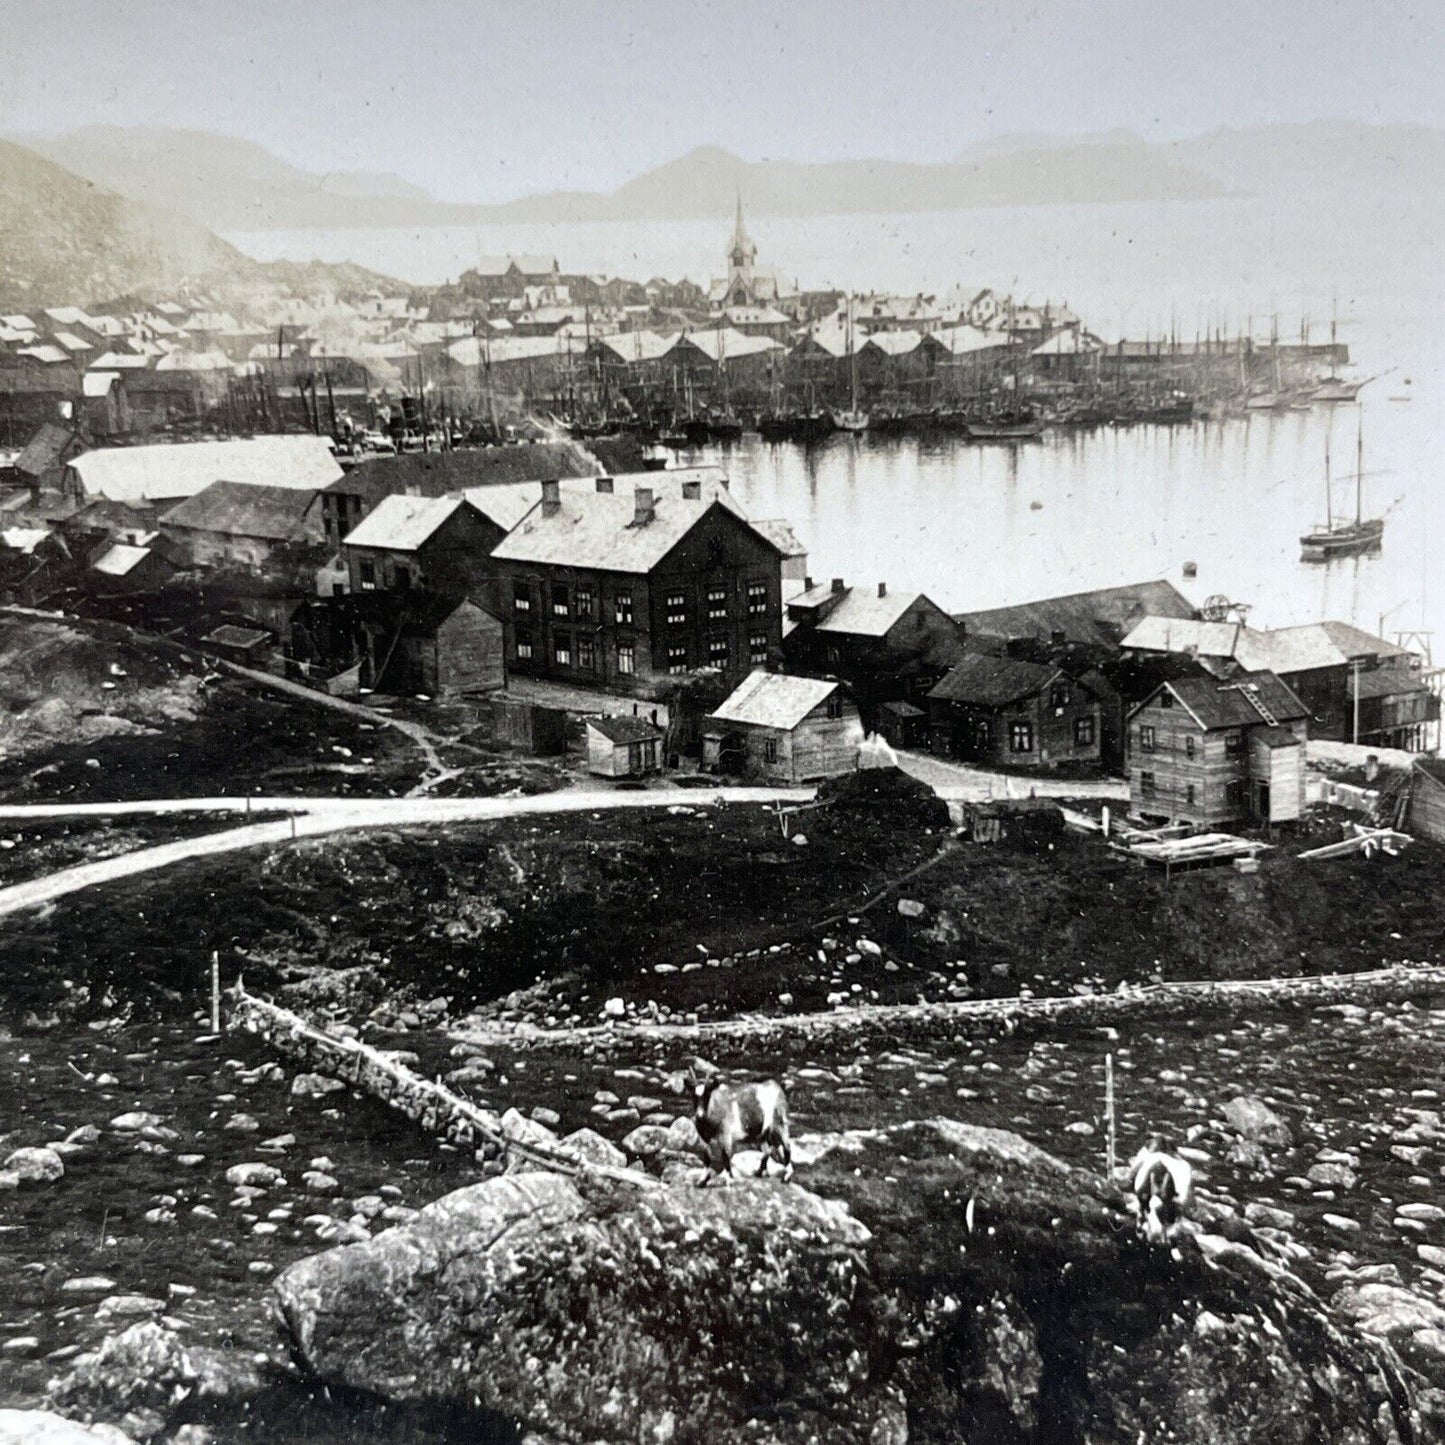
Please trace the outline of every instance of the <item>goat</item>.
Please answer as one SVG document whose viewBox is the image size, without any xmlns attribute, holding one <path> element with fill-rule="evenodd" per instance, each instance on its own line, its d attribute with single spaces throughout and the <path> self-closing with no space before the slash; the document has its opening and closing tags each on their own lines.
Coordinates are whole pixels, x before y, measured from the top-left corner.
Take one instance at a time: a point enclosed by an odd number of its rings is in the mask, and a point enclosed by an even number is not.
<svg viewBox="0 0 1445 1445">
<path fill-rule="evenodd" d="M 711 1174 L 732 1176 L 732 1157 L 741 1148 L 753 1144 L 763 1151 L 758 1177 L 766 1174 L 770 1156 L 783 1165 L 783 1178 L 791 1179 L 793 1172 L 786 1094 L 781 1084 L 774 1080 L 729 1087 L 714 1077 L 695 1085 L 696 1106 L 694 1120 Z"/>
<path fill-rule="evenodd" d="M 1173 1153 L 1171 1143 L 1159 1134 L 1151 1134 L 1131 1163 L 1133 1170 L 1133 1188 L 1139 1211 L 1139 1228 L 1151 1243 L 1165 1243 L 1192 1196 L 1192 1170 L 1188 1162 Z"/>
</svg>

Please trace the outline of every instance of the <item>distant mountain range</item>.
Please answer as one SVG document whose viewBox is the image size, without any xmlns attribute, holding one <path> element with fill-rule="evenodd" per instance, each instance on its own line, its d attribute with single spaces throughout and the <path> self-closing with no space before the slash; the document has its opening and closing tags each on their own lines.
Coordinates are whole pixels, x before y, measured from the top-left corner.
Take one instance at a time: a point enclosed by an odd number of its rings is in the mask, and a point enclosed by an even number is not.
<svg viewBox="0 0 1445 1445">
<path fill-rule="evenodd" d="M 1042 134 L 1004 136 L 969 146 L 942 164 L 859 159 L 831 162 L 747 161 L 725 150 L 705 146 L 639 175 L 612 192 L 556 192 L 486 206 L 438 201 L 398 176 L 355 173 L 316 174 L 286 163 L 252 142 L 187 130 L 89 127 L 57 135 L 12 137 L 65 169 L 141 203 L 176 213 L 213 230 L 340 229 L 357 226 L 713 219 L 727 214 L 740 188 L 750 213 L 800 216 L 862 212 L 904 212 L 986 207 L 1206 199 L 1238 193 L 1278 197 L 1367 194 L 1403 187 L 1438 191 L 1445 176 L 1445 130 L 1339 121 L 1222 130 L 1176 142 L 1152 143 L 1127 130 L 1073 137 Z"/>
</svg>

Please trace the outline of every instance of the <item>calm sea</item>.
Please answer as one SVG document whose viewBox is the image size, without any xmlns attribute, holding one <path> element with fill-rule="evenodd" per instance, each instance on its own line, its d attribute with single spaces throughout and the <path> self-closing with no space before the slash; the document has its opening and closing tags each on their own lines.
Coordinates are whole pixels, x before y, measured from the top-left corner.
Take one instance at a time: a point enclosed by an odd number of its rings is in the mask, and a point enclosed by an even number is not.
<svg viewBox="0 0 1445 1445">
<path fill-rule="evenodd" d="M 719 453 L 756 515 L 788 515 L 810 548 L 812 574 L 923 589 L 948 608 L 971 608 L 1154 576 L 1169 577 L 1197 602 L 1215 594 L 1252 605 L 1251 621 L 1274 626 L 1332 616 L 1372 629 L 1433 629 L 1445 663 L 1445 580 L 1434 577 L 1433 554 L 1445 541 L 1441 408 L 1445 392 L 1445 235 L 1433 206 L 1360 198 L 1346 210 L 1240 200 L 750 221 L 762 258 L 809 285 L 933 292 L 959 283 L 1067 302 L 1106 338 L 1175 332 L 1185 340 L 1215 327 L 1266 335 L 1276 314 L 1282 337 L 1326 337 L 1333 314 L 1362 374 L 1386 373 L 1364 390 L 1362 405 L 1163 428 L 1106 429 L 1014 447 L 839 437 L 814 450 L 747 442 Z M 484 252 L 555 252 L 565 270 L 704 279 L 718 270 L 729 221 L 239 234 L 230 238 L 256 257 L 349 259 L 418 283 L 452 279 Z M 1323 458 L 1330 434 L 1339 505 L 1353 507 L 1350 473 L 1359 421 L 1364 425 L 1367 511 L 1388 516 L 1382 555 L 1313 566 L 1298 561 L 1298 534 L 1324 515 Z"/>
</svg>

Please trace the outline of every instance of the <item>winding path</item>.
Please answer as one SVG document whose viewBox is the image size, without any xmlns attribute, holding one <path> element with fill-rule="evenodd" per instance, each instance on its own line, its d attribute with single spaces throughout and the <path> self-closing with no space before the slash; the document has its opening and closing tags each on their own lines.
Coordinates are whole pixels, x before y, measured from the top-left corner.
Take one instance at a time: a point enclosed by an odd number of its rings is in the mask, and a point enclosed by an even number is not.
<svg viewBox="0 0 1445 1445">
<path fill-rule="evenodd" d="M 638 791 L 576 790 L 523 797 L 354 799 L 269 797 L 250 800 L 252 809 L 286 813 L 285 817 L 138 850 L 0 889 L 0 917 L 38 906 L 83 889 L 193 859 L 345 831 L 404 826 L 490 821 L 513 817 L 679 807 L 696 809 L 716 804 L 801 803 L 812 799 L 812 789 L 728 787 L 719 789 L 661 788 Z M 195 811 L 244 812 L 246 799 L 216 798 L 105 804 L 12 805 L 0 809 L 0 819 L 11 821 L 62 817 L 105 816 Z"/>
</svg>

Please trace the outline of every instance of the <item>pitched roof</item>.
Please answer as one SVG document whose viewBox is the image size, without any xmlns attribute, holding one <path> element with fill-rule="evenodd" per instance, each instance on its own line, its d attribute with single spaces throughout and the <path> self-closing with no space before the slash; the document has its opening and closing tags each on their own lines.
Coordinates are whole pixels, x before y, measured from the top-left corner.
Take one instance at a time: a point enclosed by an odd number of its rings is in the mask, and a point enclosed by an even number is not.
<svg viewBox="0 0 1445 1445">
<path fill-rule="evenodd" d="M 343 473 L 325 438 L 309 435 L 279 435 L 242 439 L 95 449 L 70 462 L 87 494 L 127 501 L 171 499 L 192 496 L 219 480 L 316 491 L 337 480 Z"/>
<path fill-rule="evenodd" d="M 637 330 L 604 336 L 595 339 L 594 346 L 609 351 L 624 363 L 636 364 L 656 361 L 670 351 L 677 340 L 676 336 L 665 336 L 651 330 Z"/>
<path fill-rule="evenodd" d="M 218 481 L 166 511 L 160 519 L 162 526 L 278 541 L 300 540 L 307 534 L 303 519 L 315 500 L 314 493 L 287 487 L 228 481 Z"/>
<path fill-rule="evenodd" d="M 120 373 L 116 371 L 89 371 L 82 377 L 82 392 L 86 398 L 105 398 L 120 378 Z"/>
<path fill-rule="evenodd" d="M 13 464 L 14 468 L 32 476 L 38 476 L 58 461 L 64 450 L 76 434 L 73 427 L 68 427 L 56 422 L 44 422 L 32 436 Z"/>
<path fill-rule="evenodd" d="M 120 543 L 115 543 L 93 561 L 92 569 L 105 575 L 121 577 L 129 574 L 147 558 L 152 555 L 150 548 Z"/>
<path fill-rule="evenodd" d="M 469 505 L 462 496 L 423 497 L 395 493 L 383 499 L 343 540 L 344 546 L 366 547 L 408 552 L 418 550 L 458 509 Z"/>
<path fill-rule="evenodd" d="M 416 452 L 371 458 L 353 469 L 330 489 L 378 498 L 393 493 L 411 493 L 433 497 L 494 484 L 597 475 L 598 467 L 585 448 L 573 441 L 520 444 L 434 452 Z"/>
<path fill-rule="evenodd" d="M 744 527 L 751 524 L 717 494 L 690 498 L 655 488 L 652 519 L 641 525 L 635 523 L 635 487 L 606 494 L 563 488 L 557 511 L 548 514 L 538 505 L 503 540 L 491 555 L 500 560 L 571 566 L 642 575 L 652 570 L 713 507 L 732 513 Z M 651 485 L 649 473 L 636 480 Z M 755 533 L 773 547 L 770 539 Z"/>
<path fill-rule="evenodd" d="M 6 549 L 28 554 L 32 552 L 51 535 L 47 528 L 27 528 L 17 527 L 0 531 L 0 542 Z"/>
<path fill-rule="evenodd" d="M 750 335 L 730 328 L 698 330 L 676 338 L 673 350 L 690 344 L 714 362 L 734 360 L 747 356 L 763 354 L 784 349 L 780 343 L 768 337 Z"/>
<path fill-rule="evenodd" d="M 1123 648 L 1143 651 L 1189 653 L 1212 658 L 1234 658 L 1243 641 L 1247 647 L 1251 630 L 1237 622 L 1213 622 L 1190 618 L 1152 616 L 1142 617 L 1120 642 Z"/>
<path fill-rule="evenodd" d="M 662 730 L 643 718 L 622 714 L 587 718 L 586 725 L 599 732 L 610 741 L 616 744 L 628 744 L 634 742 L 653 740 L 662 737 Z"/>
<path fill-rule="evenodd" d="M 1308 717 L 1308 710 L 1295 694 L 1273 673 L 1265 671 L 1246 672 L 1228 683 L 1206 676 L 1184 677 L 1164 684 L 1206 730 L 1273 724 L 1271 718 L 1277 721 L 1294 721 Z M 1255 698 L 1263 707 L 1256 707 L 1250 698 Z"/>
<path fill-rule="evenodd" d="M 923 594 L 915 592 L 889 592 L 880 598 L 876 589 L 850 588 L 817 628 L 819 632 L 877 637 L 886 635 Z"/>
<path fill-rule="evenodd" d="M 1056 667 L 972 653 L 964 657 L 928 694 L 929 698 L 988 707 L 1000 707 L 1041 692 L 1061 671 Z"/>
<path fill-rule="evenodd" d="M 1268 665 L 1276 672 L 1293 672 L 1346 664 L 1355 657 L 1396 657 L 1408 655 L 1408 650 L 1344 622 L 1327 620 L 1320 622 L 1273 630 L 1263 634 L 1269 641 L 1271 659 Z"/>
<path fill-rule="evenodd" d="M 754 519 L 751 525 L 770 540 L 777 547 L 784 557 L 805 557 L 808 549 L 796 535 L 790 521 L 784 518 Z"/>
<path fill-rule="evenodd" d="M 748 676 L 711 716 L 711 720 L 791 730 L 841 686 L 838 682 L 758 671 Z"/>
<path fill-rule="evenodd" d="M 1196 617 L 1195 609 L 1170 582 L 1162 579 L 1093 590 L 993 609 L 954 614 L 968 634 L 1049 640 L 1055 631 L 1063 632 L 1067 639 L 1115 648 L 1140 619 L 1150 615 L 1183 618 Z"/>
<path fill-rule="evenodd" d="M 1253 630 L 1239 623 L 1218 623 L 1148 616 L 1142 619 L 1126 636 L 1121 645 L 1127 649 L 1161 652 L 1192 652 L 1200 656 L 1232 659 L 1248 670 L 1266 670 L 1282 675 L 1347 665 L 1355 658 L 1391 658 L 1411 655 L 1407 650 L 1344 622 L 1326 621 L 1270 630 Z"/>
</svg>

